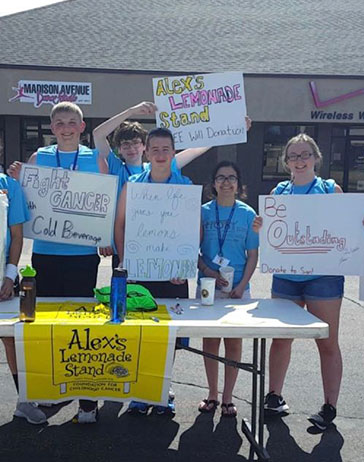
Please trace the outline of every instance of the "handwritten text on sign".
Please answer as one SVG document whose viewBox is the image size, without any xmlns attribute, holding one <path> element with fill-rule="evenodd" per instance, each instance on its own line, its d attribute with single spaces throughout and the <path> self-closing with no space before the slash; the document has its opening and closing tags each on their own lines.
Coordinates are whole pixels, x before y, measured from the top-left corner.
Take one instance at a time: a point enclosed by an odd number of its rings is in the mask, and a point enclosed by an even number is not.
<svg viewBox="0 0 364 462">
<path fill-rule="evenodd" d="M 196 273 L 199 244 L 201 196 L 201 186 L 193 185 L 164 184 L 128 183 L 127 191 L 126 223 L 124 257 L 124 261 L 130 279 L 140 280 L 163 281 L 173 278 L 194 278 Z"/>
<path fill-rule="evenodd" d="M 259 196 L 259 212 L 263 219 L 263 225 L 260 235 L 260 262 L 261 272 L 266 273 L 306 275 L 364 275 L 364 228 L 362 222 L 364 215 L 364 194 L 324 194 L 314 196 L 298 195 L 294 196 L 290 195 L 264 196 Z"/>
<path fill-rule="evenodd" d="M 169 77 L 153 79 L 153 87 L 154 97 L 158 110 L 156 117 L 158 126 L 170 129 L 173 133 L 177 149 L 193 147 L 227 145 L 246 142 L 246 130 L 245 123 L 246 107 L 242 72 Z"/>
<path fill-rule="evenodd" d="M 110 175 L 76 172 L 62 169 L 24 165 L 21 171 L 20 183 L 24 191 L 31 216 L 31 220 L 24 225 L 24 237 L 69 244 L 92 246 L 107 246 L 111 243 L 113 232 L 113 225 L 116 203 L 117 178 Z"/>
</svg>

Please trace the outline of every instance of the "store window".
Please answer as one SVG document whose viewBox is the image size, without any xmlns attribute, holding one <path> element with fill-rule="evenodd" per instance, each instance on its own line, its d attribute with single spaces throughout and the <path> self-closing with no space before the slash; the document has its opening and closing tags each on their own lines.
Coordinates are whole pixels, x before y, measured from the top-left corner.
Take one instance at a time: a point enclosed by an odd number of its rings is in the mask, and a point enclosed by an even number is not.
<svg viewBox="0 0 364 462">
<path fill-rule="evenodd" d="M 305 133 L 314 138 L 316 135 L 314 126 L 300 125 L 269 125 L 267 124 L 264 131 L 264 143 L 263 166 L 263 180 L 279 180 L 287 178 L 287 173 L 283 168 L 281 161 L 281 155 L 282 157 L 284 147 L 289 139 L 300 133 Z"/>
<path fill-rule="evenodd" d="M 56 139 L 51 130 L 49 118 L 24 118 L 22 121 L 21 157 L 22 161 L 26 162 L 29 158 L 39 147 L 51 145 L 56 143 Z M 87 146 L 91 146 L 91 123 L 85 119 L 86 124 L 86 128 L 84 132 L 81 136 L 81 144 Z"/>
<path fill-rule="evenodd" d="M 332 178 L 342 187 L 345 192 L 364 192 L 364 126 L 351 126 L 349 127 L 333 127 L 332 131 L 330 165 L 330 178 Z"/>
</svg>

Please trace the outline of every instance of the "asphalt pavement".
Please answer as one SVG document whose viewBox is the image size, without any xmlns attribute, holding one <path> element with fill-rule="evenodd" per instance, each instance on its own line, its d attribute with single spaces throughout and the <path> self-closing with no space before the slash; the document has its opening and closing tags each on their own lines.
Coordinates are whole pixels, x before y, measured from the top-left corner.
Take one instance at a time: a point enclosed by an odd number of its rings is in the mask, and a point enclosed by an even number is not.
<svg viewBox="0 0 364 462">
<path fill-rule="evenodd" d="M 234 400 L 238 409 L 238 419 L 221 419 L 219 408 L 214 415 L 197 412 L 198 402 L 207 396 L 207 387 L 202 358 L 185 351 L 179 351 L 176 356 L 173 377 L 173 387 L 176 394 L 176 416 L 172 419 L 153 415 L 133 417 L 125 413 L 127 406 L 120 403 L 100 402 L 100 421 L 94 425 L 73 425 L 72 420 L 77 411 L 76 402 L 44 409 L 49 417 L 48 423 L 40 426 L 30 425 L 23 419 L 13 417 L 17 396 L 7 365 L 2 345 L 0 347 L 0 462 L 27 462 L 31 459 L 37 462 L 86 461 L 124 462 L 149 461 L 209 461 L 247 461 L 249 452 L 249 445 L 241 430 L 241 419 L 250 415 L 250 394 L 251 378 L 248 373 L 240 372 L 234 394 Z M 290 407 L 287 417 L 268 420 L 265 427 L 266 447 L 270 454 L 272 462 L 358 462 L 364 460 L 364 391 L 364 303 L 358 300 L 358 277 L 347 277 L 341 319 L 340 339 L 344 365 L 344 372 L 335 425 L 324 433 L 313 435 L 306 431 L 310 425 L 306 418 L 312 413 L 318 411 L 323 402 L 318 353 L 314 340 L 298 340 L 294 342 L 291 363 L 286 380 L 283 395 Z M 253 277 L 251 290 L 254 297 L 269 297 L 271 277 L 260 274 L 258 269 Z M 110 258 L 101 261 L 98 286 L 106 285 L 111 277 Z M 243 345 L 243 361 L 249 361 L 251 356 L 251 340 L 246 340 Z M 30 245 L 27 241 L 23 254 L 21 264 L 29 263 Z M 191 346 L 201 347 L 201 340 L 192 340 Z M 221 366 L 220 391 L 223 386 Z"/>
</svg>

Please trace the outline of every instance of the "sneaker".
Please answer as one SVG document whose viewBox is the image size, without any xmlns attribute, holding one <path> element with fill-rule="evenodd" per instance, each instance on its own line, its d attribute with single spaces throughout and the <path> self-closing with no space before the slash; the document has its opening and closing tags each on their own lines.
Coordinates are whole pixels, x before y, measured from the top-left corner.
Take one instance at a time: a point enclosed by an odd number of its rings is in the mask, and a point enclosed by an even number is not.
<svg viewBox="0 0 364 462">
<path fill-rule="evenodd" d="M 154 406 L 154 409 L 158 416 L 159 415 L 169 415 L 174 416 L 176 412 L 175 407 L 174 399 L 174 395 L 170 395 L 168 401 L 168 406 L 163 406 L 157 405 L 159 406 Z"/>
<path fill-rule="evenodd" d="M 336 408 L 331 405 L 327 403 L 322 406 L 320 411 L 316 414 L 311 415 L 308 419 L 310 423 L 311 423 L 319 429 L 323 431 L 332 423 L 336 416 Z"/>
<path fill-rule="evenodd" d="M 14 416 L 21 417 L 26 419 L 28 423 L 35 424 L 42 424 L 46 422 L 47 418 L 44 412 L 38 408 L 37 404 L 33 402 L 18 402 L 16 408 L 14 412 Z"/>
<path fill-rule="evenodd" d="M 96 423 L 98 419 L 98 407 L 96 407 L 96 408 L 90 411 L 85 411 L 81 408 L 79 408 L 77 418 L 77 423 L 82 424 L 87 424 Z"/>
<path fill-rule="evenodd" d="M 145 415 L 147 414 L 150 407 L 149 403 L 135 401 L 131 401 L 129 404 L 127 411 L 130 414 L 140 414 Z"/>
<path fill-rule="evenodd" d="M 281 395 L 276 394 L 272 391 L 266 395 L 264 403 L 264 410 L 270 412 L 275 413 L 279 413 L 286 412 L 289 408 L 289 407 Z"/>
<path fill-rule="evenodd" d="M 47 407 L 49 408 L 54 406 L 55 404 L 56 403 L 46 402 L 37 402 L 36 404 L 39 406 L 43 407 Z"/>
</svg>

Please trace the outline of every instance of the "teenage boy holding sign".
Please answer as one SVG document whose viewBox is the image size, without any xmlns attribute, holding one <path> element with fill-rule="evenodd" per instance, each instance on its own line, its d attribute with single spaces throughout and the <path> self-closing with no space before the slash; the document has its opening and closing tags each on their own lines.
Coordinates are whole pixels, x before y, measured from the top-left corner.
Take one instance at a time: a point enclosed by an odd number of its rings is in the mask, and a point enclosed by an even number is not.
<svg viewBox="0 0 364 462">
<path fill-rule="evenodd" d="M 67 244 L 38 240 L 34 240 L 32 259 L 32 265 L 37 271 L 36 280 L 38 297 L 93 297 L 93 290 L 96 285 L 98 267 L 100 259 L 96 247 Z M 30 158 L 28 163 L 41 166 L 54 167 L 85 172 L 107 173 L 107 166 L 104 160 L 93 150 L 80 144 L 80 138 L 86 126 L 81 109 L 75 104 L 67 102 L 57 104 L 53 107 L 50 115 L 52 132 L 56 137 L 58 144 L 40 148 Z M 81 400 L 77 419 L 78 423 L 96 423 L 98 413 L 97 402 L 86 400 Z M 18 179 L 21 166 L 21 162 L 14 162 L 9 169 L 9 174 Z"/>
<path fill-rule="evenodd" d="M 146 142 L 146 153 L 147 159 L 150 163 L 150 169 L 146 170 L 141 174 L 132 176 L 129 180 L 130 182 L 147 183 L 191 184 L 191 180 L 172 169 L 172 165 L 175 153 L 173 136 L 168 129 L 158 128 L 151 131 L 148 136 Z M 186 280 L 174 279 L 170 281 L 143 281 L 142 284 L 150 290 L 154 297 L 173 298 L 188 298 L 188 285 Z M 125 220 L 126 210 L 126 201 L 127 183 L 123 188 L 119 199 L 114 232 L 115 242 L 121 264 L 122 265 L 124 254 Z M 129 406 L 128 412 L 135 413 L 146 414 L 151 406 L 147 403 L 132 401 Z M 156 406 L 156 413 L 162 415 L 175 413 L 174 400 L 174 396 L 170 393 L 169 403 L 167 407 L 161 406 Z"/>
</svg>

